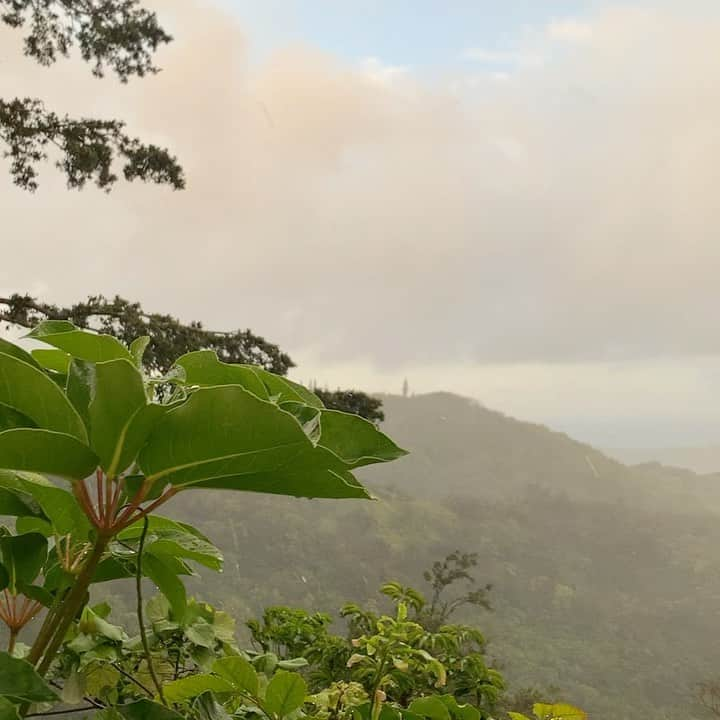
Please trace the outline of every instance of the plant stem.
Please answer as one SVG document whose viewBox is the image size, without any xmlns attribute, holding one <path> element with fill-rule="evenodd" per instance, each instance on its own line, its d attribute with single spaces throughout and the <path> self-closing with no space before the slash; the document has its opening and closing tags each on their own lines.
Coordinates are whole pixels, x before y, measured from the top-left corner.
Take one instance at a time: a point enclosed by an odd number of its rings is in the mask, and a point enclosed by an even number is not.
<svg viewBox="0 0 720 720">
<path fill-rule="evenodd" d="M 11 655 L 14 651 L 17 637 L 18 633 L 18 628 L 10 628 L 10 632 L 7 649 L 7 653 Z"/>
<path fill-rule="evenodd" d="M 109 542 L 109 537 L 98 535 L 92 550 L 68 595 L 58 609 L 53 619 L 47 636 L 40 642 L 36 641 L 28 658 L 29 662 L 39 662 L 37 669 L 38 673 L 42 676 L 46 673 L 64 639 L 66 634 L 77 614 L 85 604 L 88 589 L 96 569 Z"/>
<path fill-rule="evenodd" d="M 149 523 L 146 515 L 145 517 L 137 551 L 136 577 L 137 614 L 141 638 L 147 664 L 150 675 L 159 697 L 164 706 L 169 707 L 164 694 L 162 685 L 156 673 L 153 663 L 143 617 L 142 574 L 142 556 Z"/>
</svg>

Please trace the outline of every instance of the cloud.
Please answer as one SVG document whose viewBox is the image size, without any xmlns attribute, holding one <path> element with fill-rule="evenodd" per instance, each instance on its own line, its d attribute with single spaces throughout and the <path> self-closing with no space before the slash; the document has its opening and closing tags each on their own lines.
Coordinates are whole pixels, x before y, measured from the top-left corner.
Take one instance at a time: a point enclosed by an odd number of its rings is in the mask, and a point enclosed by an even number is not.
<svg viewBox="0 0 720 720">
<path fill-rule="evenodd" d="M 548 35 L 551 39 L 570 42 L 585 42 L 591 39 L 592 35 L 592 24 L 571 18 L 567 18 L 550 22 L 546 29 Z"/>
<path fill-rule="evenodd" d="M 394 84 L 399 80 L 405 78 L 410 72 L 410 66 L 402 66 L 390 65 L 383 63 L 378 57 L 367 57 L 361 61 L 359 65 L 361 70 L 369 80 L 383 86 L 390 86 Z"/>
<path fill-rule="evenodd" d="M 464 59 L 488 65 L 495 65 L 524 68 L 542 65 L 544 59 L 542 55 L 534 53 L 522 51 L 502 51 L 490 50 L 482 48 L 468 48 L 461 54 Z"/>
<path fill-rule="evenodd" d="M 109 196 L 91 190 L 70 194 L 50 166 L 44 170 L 38 195 L 25 195 L 0 176 L 0 201 L 3 209 L 1 287 L 18 289 L 47 288 L 47 299 L 67 303 L 94 292 L 119 293 L 155 309 L 220 328 L 251 327 L 299 357 L 312 356 L 317 366 L 342 367 L 361 357 L 382 376 L 410 367 L 546 365 L 619 362 L 720 354 L 720 334 L 713 331 L 720 260 L 720 207 L 715 196 L 720 176 L 720 95 L 716 57 L 720 24 L 670 13 L 619 8 L 587 18 L 593 42 L 564 43 L 579 27 L 566 21 L 528 43 L 527 56 L 542 55 L 549 61 L 517 68 L 500 83 L 489 77 L 450 89 L 457 77 L 432 85 L 375 61 L 353 68 L 311 47 L 285 47 L 260 67 L 247 63 L 245 34 L 227 13 L 197 2 L 158 3 L 177 40 L 159 56 L 163 73 L 122 87 L 110 79 L 97 82 L 79 62 L 42 69 L 23 59 L 17 35 L 3 30 L 0 81 L 3 93 L 38 94 L 60 109 L 127 118 L 131 131 L 171 146 L 185 164 L 190 184 L 184 194 L 143 186 L 122 187 Z M 413 93 L 390 82 L 368 82 L 368 70 L 411 83 Z"/>
</svg>

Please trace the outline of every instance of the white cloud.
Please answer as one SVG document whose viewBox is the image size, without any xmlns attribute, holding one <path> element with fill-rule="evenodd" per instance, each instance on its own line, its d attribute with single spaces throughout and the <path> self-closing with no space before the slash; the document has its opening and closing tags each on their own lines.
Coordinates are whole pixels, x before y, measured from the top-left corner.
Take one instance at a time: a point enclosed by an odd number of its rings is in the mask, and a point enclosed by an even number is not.
<svg viewBox="0 0 720 720">
<path fill-rule="evenodd" d="M 409 66 L 404 66 L 390 65 L 383 63 L 378 57 L 366 57 L 358 64 L 362 74 L 373 82 L 386 87 L 393 85 L 399 80 L 408 76 L 411 70 Z"/>
<path fill-rule="evenodd" d="M 586 42 L 592 38 L 593 29 L 590 23 L 571 18 L 567 18 L 550 22 L 546 29 L 547 34 L 551 39 L 575 43 L 581 43 Z"/>
<path fill-rule="evenodd" d="M 543 56 L 537 53 L 524 51 L 502 51 L 490 50 L 482 48 L 468 48 L 461 53 L 464 59 L 488 65 L 514 67 L 521 68 L 536 67 L 542 65 L 544 60 Z"/>
</svg>

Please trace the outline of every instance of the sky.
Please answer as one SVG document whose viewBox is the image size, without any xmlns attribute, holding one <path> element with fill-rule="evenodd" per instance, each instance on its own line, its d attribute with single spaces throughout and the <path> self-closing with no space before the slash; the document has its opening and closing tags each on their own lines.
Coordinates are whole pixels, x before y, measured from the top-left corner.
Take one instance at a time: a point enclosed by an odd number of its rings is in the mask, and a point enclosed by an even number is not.
<svg viewBox="0 0 720 720">
<path fill-rule="evenodd" d="M 720 161 L 720 11 L 714 2 L 535 0 L 263 0 L 157 0 L 151 3 L 176 39 L 158 54 L 161 74 L 120 87 L 111 77 L 98 82 L 77 59 L 40 69 L 21 56 L 19 33 L 0 29 L 0 85 L 3 95 L 37 95 L 62 112 L 124 117 L 131 132 L 169 146 L 186 167 L 189 188 L 182 193 L 141 185 L 119 187 L 112 193 L 68 191 L 51 165 L 42 170 L 40 191 L 28 196 L 0 174 L 1 247 L 0 292 L 29 292 L 56 303 L 70 303 L 93 293 L 120 294 L 155 310 L 224 330 L 249 327 L 278 344 L 296 360 L 295 378 L 326 385 L 399 392 L 406 377 L 412 392 L 453 390 L 513 416 L 544 423 L 604 448 L 697 445 L 720 442 L 720 334 L 715 330 L 720 262 Z"/>
</svg>

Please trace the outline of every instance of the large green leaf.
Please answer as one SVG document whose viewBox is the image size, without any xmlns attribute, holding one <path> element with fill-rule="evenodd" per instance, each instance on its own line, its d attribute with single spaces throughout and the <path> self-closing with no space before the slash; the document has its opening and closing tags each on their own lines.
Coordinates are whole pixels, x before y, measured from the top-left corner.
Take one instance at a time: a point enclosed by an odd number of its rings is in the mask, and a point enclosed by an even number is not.
<svg viewBox="0 0 720 720">
<path fill-rule="evenodd" d="M 142 699 L 129 704 L 117 706 L 115 709 L 125 720 L 186 720 L 183 716 L 173 710 L 155 702 L 146 699 Z"/>
<path fill-rule="evenodd" d="M 70 435 L 42 429 L 30 429 L 18 428 L 0 432 L 0 469 L 15 470 L 42 473 L 78 480 L 88 477 L 97 467 L 98 459 L 88 447 Z"/>
<path fill-rule="evenodd" d="M 0 696 L 0 720 L 19 720 L 20 716 L 18 712 L 18 706 L 6 698 Z"/>
<path fill-rule="evenodd" d="M 469 704 L 459 704 L 454 696 L 446 694 L 438 697 L 445 704 L 454 720 L 481 720 L 481 715 L 477 708 Z"/>
<path fill-rule="evenodd" d="M 4 652 L 0 652 L 0 697 L 5 697 L 22 702 L 50 702 L 58 700 L 56 693 L 48 687 L 32 666 L 24 660 L 17 659 Z"/>
<path fill-rule="evenodd" d="M 184 619 L 187 606 L 187 597 L 185 587 L 183 583 L 175 572 L 173 572 L 172 567 L 161 559 L 146 551 L 143 555 L 142 567 L 144 574 L 152 580 L 160 591 L 168 600 L 172 608 L 174 616 L 180 623 Z"/>
<path fill-rule="evenodd" d="M 18 473 L 0 470 L 0 487 L 4 492 L 15 493 L 20 498 L 31 498 L 41 511 L 50 521 L 55 532 L 59 535 L 72 534 L 77 542 L 86 539 L 91 528 L 89 521 L 71 493 L 54 485 L 43 476 L 26 473 Z M 36 515 L 38 511 L 25 513 Z M 32 505 L 28 507 L 34 509 Z"/>
<path fill-rule="evenodd" d="M 264 706 L 266 710 L 279 718 L 283 718 L 301 707 L 304 703 L 306 692 L 306 684 L 300 674 L 283 671 L 278 671 L 269 682 L 266 690 Z"/>
<path fill-rule="evenodd" d="M 39 368 L 40 366 L 30 353 L 26 351 L 22 348 L 0 337 L 0 352 L 14 357 L 22 361 Z"/>
<path fill-rule="evenodd" d="M 187 384 L 205 387 L 223 385 L 239 385 L 263 399 L 274 399 L 277 403 L 290 402 L 297 402 L 317 408 L 323 408 L 322 401 L 313 393 L 299 384 L 265 370 L 255 365 L 225 363 L 219 360 L 214 350 L 203 350 L 189 353 L 180 357 L 175 363 L 185 370 Z"/>
<path fill-rule="evenodd" d="M 186 559 L 195 561 L 213 570 L 221 571 L 223 563 L 223 556 L 219 549 L 205 540 L 185 532 L 163 532 L 150 542 L 146 544 L 147 551 L 158 557 L 167 556 Z"/>
<path fill-rule="evenodd" d="M 87 434 L 82 420 L 59 386 L 39 368 L 10 355 L 0 352 L 0 403 L 12 408 L 31 419 L 38 427 L 70 435 L 83 442 L 87 442 Z"/>
<path fill-rule="evenodd" d="M 37 325 L 26 337 L 42 341 L 67 353 L 78 359 L 96 363 L 123 358 L 132 361 L 133 357 L 127 348 L 119 341 L 110 335 L 98 334 L 78 329 L 71 323 L 67 321 L 45 321 Z"/>
<path fill-rule="evenodd" d="M 2 430 L 22 427 L 27 428 L 37 427 L 37 424 L 29 417 L 9 406 L 0 403 L 0 431 Z"/>
<path fill-rule="evenodd" d="M 7 489 L 2 486 L 2 477 L 8 471 L 0 471 L 0 515 L 6 516 L 17 517 L 37 516 L 42 514 L 39 506 L 33 500 L 30 496 L 18 490 Z"/>
<path fill-rule="evenodd" d="M 180 357 L 175 364 L 183 368 L 185 372 L 185 380 L 187 384 L 201 386 L 238 385 L 261 398 L 268 399 L 269 395 L 264 384 L 251 366 L 224 363 L 219 360 L 215 352 L 210 350 L 203 350 L 189 353 Z"/>
<path fill-rule="evenodd" d="M 576 707 L 564 703 L 552 704 L 536 703 L 533 707 L 533 712 L 538 720 L 586 720 L 587 714 L 582 710 Z"/>
<path fill-rule="evenodd" d="M 294 416 L 238 386 L 222 386 L 199 389 L 185 403 L 170 410 L 156 427 L 139 456 L 139 463 L 147 478 L 155 482 L 246 490 L 309 497 L 368 497 L 367 492 L 346 469 L 347 465 L 331 451 L 313 445 Z"/>
<path fill-rule="evenodd" d="M 167 683 L 164 688 L 164 693 L 168 702 L 173 703 L 183 702 L 199 696 L 206 692 L 210 691 L 216 693 L 225 693 L 234 691 L 233 685 L 218 676 L 210 674 L 198 674 Z"/>
<path fill-rule="evenodd" d="M 88 429 L 90 425 L 89 414 L 89 406 L 91 398 L 92 389 L 95 381 L 95 364 L 75 359 L 70 362 L 66 383 L 66 393 L 67 397 L 82 419 Z"/>
<path fill-rule="evenodd" d="M 433 696 L 428 696 L 415 699 L 408 707 L 409 711 L 418 715 L 435 720 L 451 720 L 449 711 L 447 706 L 439 697 Z"/>
<path fill-rule="evenodd" d="M 322 410 L 320 414 L 320 437 L 317 443 L 333 452 L 353 468 L 380 462 L 387 462 L 406 455 L 407 451 L 400 448 L 371 422 L 357 415 L 331 410 Z"/>
<path fill-rule="evenodd" d="M 36 349 L 32 351 L 32 358 L 43 368 L 63 375 L 67 375 L 72 357 L 69 354 L 57 349 Z"/>
<path fill-rule="evenodd" d="M 240 656 L 229 656 L 218 659 L 211 668 L 213 672 L 228 682 L 237 690 L 243 693 L 247 693 L 251 696 L 257 696 L 259 687 L 259 680 L 257 672 L 250 662 Z"/>
<path fill-rule="evenodd" d="M 39 533 L 31 533 L 17 536 L 9 535 L 0 537 L 0 558 L 8 576 L 8 588 L 13 594 L 17 594 L 22 586 L 32 584 L 39 574 L 47 558 L 47 539 Z"/>
<path fill-rule="evenodd" d="M 160 516 L 151 516 L 149 520 L 148 531 L 144 549 L 160 559 L 171 558 L 176 560 L 182 558 L 195 561 L 207 567 L 218 571 L 222 568 L 223 558 L 221 551 L 196 529 L 186 524 L 177 522 Z M 118 536 L 118 540 L 125 542 L 136 540 L 141 536 L 144 522 L 137 522 L 122 531 Z"/>
<path fill-rule="evenodd" d="M 114 477 L 126 467 L 134 458 L 124 450 L 133 418 L 148 404 L 141 374 L 132 362 L 123 359 L 100 363 L 95 366 L 95 380 L 88 409 L 90 425 L 90 444 L 100 459 L 101 466 L 106 470 L 107 474 Z M 135 447 L 132 454 L 136 454 L 139 447 Z"/>
</svg>

